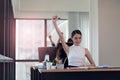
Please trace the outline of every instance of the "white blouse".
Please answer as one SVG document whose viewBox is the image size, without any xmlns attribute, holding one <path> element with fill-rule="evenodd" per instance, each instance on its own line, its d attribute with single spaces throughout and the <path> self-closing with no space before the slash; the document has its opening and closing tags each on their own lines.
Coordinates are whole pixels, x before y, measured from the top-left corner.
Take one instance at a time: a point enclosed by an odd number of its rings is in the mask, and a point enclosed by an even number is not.
<svg viewBox="0 0 120 80">
<path fill-rule="evenodd" d="M 70 46 L 70 50 L 68 54 L 68 65 L 71 66 L 85 66 L 85 48 L 80 47 L 82 46 L 78 46 L 72 45 L 74 46 Z"/>
</svg>

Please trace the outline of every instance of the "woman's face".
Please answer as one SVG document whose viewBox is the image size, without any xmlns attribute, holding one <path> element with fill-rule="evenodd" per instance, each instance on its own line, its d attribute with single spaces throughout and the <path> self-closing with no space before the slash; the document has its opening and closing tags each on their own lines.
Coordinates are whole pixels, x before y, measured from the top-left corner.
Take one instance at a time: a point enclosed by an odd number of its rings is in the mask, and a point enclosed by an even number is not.
<svg viewBox="0 0 120 80">
<path fill-rule="evenodd" d="M 72 38 L 74 45 L 79 46 L 81 42 L 82 38 L 82 35 L 78 34 L 75 34 Z"/>
</svg>

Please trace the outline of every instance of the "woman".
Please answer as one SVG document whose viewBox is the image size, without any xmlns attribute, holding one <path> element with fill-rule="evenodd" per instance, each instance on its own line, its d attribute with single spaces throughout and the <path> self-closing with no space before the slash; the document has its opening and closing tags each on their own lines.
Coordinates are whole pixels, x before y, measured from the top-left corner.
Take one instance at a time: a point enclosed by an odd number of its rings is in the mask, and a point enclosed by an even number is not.
<svg viewBox="0 0 120 80">
<path fill-rule="evenodd" d="M 80 46 L 82 38 L 82 34 L 81 34 L 80 30 L 74 30 L 71 34 L 71 38 L 73 42 L 73 45 L 69 47 L 66 43 L 64 38 L 61 32 L 58 27 L 56 21 L 57 23 L 58 17 L 56 16 L 55 15 L 52 19 L 53 24 L 60 38 L 63 48 L 65 51 L 67 55 L 68 59 L 68 65 L 71 66 L 76 66 L 85 67 L 86 66 L 91 67 L 95 67 L 95 64 L 90 54 L 90 53 L 87 48 L 83 48 Z M 86 56 L 90 64 L 88 65 L 85 64 L 85 58 Z"/>
</svg>

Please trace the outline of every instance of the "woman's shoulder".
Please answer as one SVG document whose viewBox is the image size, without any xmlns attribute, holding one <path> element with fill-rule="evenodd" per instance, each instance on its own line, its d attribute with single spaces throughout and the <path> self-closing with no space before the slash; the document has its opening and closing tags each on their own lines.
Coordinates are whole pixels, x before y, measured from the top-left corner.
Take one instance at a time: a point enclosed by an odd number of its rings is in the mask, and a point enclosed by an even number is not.
<svg viewBox="0 0 120 80">
<path fill-rule="evenodd" d="M 89 52 L 88 48 L 85 48 L 85 54 L 88 54 Z"/>
<path fill-rule="evenodd" d="M 88 48 L 84 48 L 86 52 L 87 50 L 88 52 Z"/>
</svg>

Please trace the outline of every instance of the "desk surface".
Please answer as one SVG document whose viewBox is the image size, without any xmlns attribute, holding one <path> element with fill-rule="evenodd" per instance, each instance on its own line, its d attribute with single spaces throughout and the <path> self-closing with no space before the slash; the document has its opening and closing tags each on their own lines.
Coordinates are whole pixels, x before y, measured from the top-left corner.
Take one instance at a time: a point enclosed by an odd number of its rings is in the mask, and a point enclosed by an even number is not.
<svg viewBox="0 0 120 80">
<path fill-rule="evenodd" d="M 96 72 L 100 71 L 98 72 L 109 71 L 120 71 L 120 68 L 81 68 L 79 69 L 64 69 L 58 70 L 60 69 L 55 69 L 51 70 L 53 69 L 49 70 L 43 70 L 39 69 L 40 74 L 41 73 L 52 72 Z"/>
<path fill-rule="evenodd" d="M 99 80 L 97 79 L 104 80 L 120 80 L 120 67 L 116 67 L 118 68 L 114 67 L 113 69 L 113 67 L 107 68 L 96 68 L 98 67 L 94 68 L 89 68 L 81 69 L 83 68 L 77 69 L 63 69 L 59 70 L 61 69 L 47 70 L 39 69 L 36 67 L 34 67 L 30 68 L 34 71 L 31 71 L 31 80 Z"/>
</svg>

